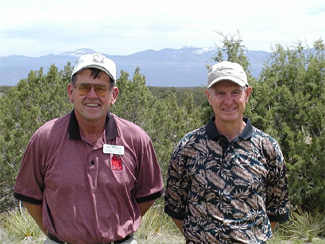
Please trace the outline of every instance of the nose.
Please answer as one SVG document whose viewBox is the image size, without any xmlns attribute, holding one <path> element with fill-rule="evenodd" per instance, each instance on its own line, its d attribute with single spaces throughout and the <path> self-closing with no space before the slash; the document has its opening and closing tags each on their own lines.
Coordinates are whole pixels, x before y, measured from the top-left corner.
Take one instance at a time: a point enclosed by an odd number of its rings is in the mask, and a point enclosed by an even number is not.
<svg viewBox="0 0 325 244">
<path fill-rule="evenodd" d="M 228 104 L 232 104 L 233 100 L 233 99 L 230 93 L 227 93 L 224 99 L 224 103 L 228 105 Z"/>
<path fill-rule="evenodd" d="M 94 86 L 91 86 L 91 88 L 87 95 L 87 97 L 97 97 L 97 92 L 96 94 Z"/>
</svg>

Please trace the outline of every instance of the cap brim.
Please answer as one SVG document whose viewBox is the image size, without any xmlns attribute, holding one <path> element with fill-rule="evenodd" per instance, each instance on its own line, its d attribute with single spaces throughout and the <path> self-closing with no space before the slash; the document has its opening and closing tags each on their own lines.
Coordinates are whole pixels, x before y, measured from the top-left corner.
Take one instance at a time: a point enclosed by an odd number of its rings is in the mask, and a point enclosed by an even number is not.
<svg viewBox="0 0 325 244">
<path fill-rule="evenodd" d="M 106 73 L 111 78 L 114 83 L 115 83 L 115 80 L 111 73 L 106 69 L 104 67 L 97 65 L 89 65 L 84 67 L 83 67 L 75 71 L 74 72 L 72 75 L 72 76 L 77 73 L 81 71 L 82 70 L 89 68 L 95 68 L 100 70 Z"/>
<path fill-rule="evenodd" d="M 242 87 L 244 87 L 249 84 L 247 84 L 241 80 L 236 78 L 232 76 L 222 76 L 224 77 L 220 77 L 212 81 L 207 87 L 208 88 L 212 87 L 212 86 L 221 81 L 226 80 L 233 82 Z"/>
</svg>

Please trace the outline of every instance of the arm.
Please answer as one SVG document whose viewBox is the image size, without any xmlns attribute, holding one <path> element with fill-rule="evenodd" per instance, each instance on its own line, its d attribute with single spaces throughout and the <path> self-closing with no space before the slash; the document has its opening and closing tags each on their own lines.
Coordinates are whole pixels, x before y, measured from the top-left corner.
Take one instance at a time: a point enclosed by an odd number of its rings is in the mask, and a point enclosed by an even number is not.
<svg viewBox="0 0 325 244">
<path fill-rule="evenodd" d="M 144 216 L 145 214 L 152 205 L 153 205 L 154 201 L 154 200 L 150 201 L 149 201 L 138 203 L 139 209 L 140 207 L 141 216 Z"/>
<path fill-rule="evenodd" d="M 43 225 L 42 220 L 42 205 L 27 203 L 28 202 L 23 202 L 23 204 L 26 208 L 29 213 L 38 225 L 45 235 L 47 235 L 47 231 Z"/>
<path fill-rule="evenodd" d="M 179 229 L 184 236 L 183 225 L 183 221 L 175 218 L 172 218 L 172 219 Z"/>
<path fill-rule="evenodd" d="M 272 231 L 274 231 L 276 226 L 278 223 L 279 222 L 271 222 L 271 227 Z"/>
</svg>

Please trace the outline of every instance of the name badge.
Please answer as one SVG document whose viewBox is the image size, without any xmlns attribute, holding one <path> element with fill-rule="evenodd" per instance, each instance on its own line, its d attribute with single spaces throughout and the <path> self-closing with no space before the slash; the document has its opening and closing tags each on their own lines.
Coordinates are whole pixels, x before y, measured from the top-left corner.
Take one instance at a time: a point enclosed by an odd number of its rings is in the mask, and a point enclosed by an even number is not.
<svg viewBox="0 0 325 244">
<path fill-rule="evenodd" d="M 104 144 L 103 149 L 103 153 L 107 154 L 124 155 L 124 146 L 112 145 Z"/>
</svg>

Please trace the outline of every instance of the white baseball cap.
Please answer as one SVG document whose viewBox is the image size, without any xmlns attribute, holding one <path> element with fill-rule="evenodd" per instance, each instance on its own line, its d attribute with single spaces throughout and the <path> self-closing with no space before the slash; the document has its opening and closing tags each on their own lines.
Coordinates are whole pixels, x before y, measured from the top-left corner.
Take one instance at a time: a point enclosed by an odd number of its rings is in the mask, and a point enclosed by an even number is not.
<svg viewBox="0 0 325 244">
<path fill-rule="evenodd" d="M 247 77 L 245 72 L 242 66 L 237 63 L 235 63 L 227 61 L 223 61 L 221 62 L 216 64 L 210 67 L 208 74 L 208 83 L 207 88 L 211 87 L 218 82 L 224 80 L 229 80 L 243 87 L 248 86 Z"/>
<path fill-rule="evenodd" d="M 78 72 L 84 69 L 89 68 L 96 68 L 108 74 L 115 84 L 116 80 L 116 64 L 112 60 L 107 58 L 103 55 L 100 53 L 91 53 L 93 54 L 88 54 L 80 56 L 73 70 L 72 75 L 71 77 Z"/>
</svg>

